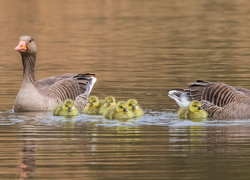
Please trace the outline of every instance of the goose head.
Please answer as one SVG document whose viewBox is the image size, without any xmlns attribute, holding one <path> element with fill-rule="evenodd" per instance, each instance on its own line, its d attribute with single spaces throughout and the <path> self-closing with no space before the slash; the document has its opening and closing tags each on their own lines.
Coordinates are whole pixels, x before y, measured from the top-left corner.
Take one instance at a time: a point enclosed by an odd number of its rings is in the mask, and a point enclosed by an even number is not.
<svg viewBox="0 0 250 180">
<path fill-rule="evenodd" d="M 74 102 L 70 99 L 66 99 L 64 102 L 63 107 L 63 111 L 67 112 L 71 112 L 73 108 L 74 104 Z"/>
<path fill-rule="evenodd" d="M 118 102 L 118 103 L 116 107 L 116 111 L 118 112 L 122 112 L 127 113 L 128 111 L 128 107 L 126 102 L 125 101 L 122 101 Z"/>
<path fill-rule="evenodd" d="M 90 96 L 88 100 L 89 106 L 94 107 L 95 107 L 95 108 L 99 106 L 99 101 L 97 96 Z"/>
<path fill-rule="evenodd" d="M 135 111 L 137 108 L 137 103 L 138 103 L 136 99 L 130 99 L 127 101 L 128 107 L 128 109 L 132 111 Z"/>
<path fill-rule="evenodd" d="M 37 47 L 34 39 L 30 36 L 21 36 L 19 40 L 19 44 L 14 48 L 15 50 L 20 52 L 22 54 L 36 54 L 37 52 Z"/>
<path fill-rule="evenodd" d="M 201 110 L 201 103 L 198 101 L 195 100 L 191 102 L 189 106 L 189 110 L 192 112 L 196 112 Z"/>
</svg>

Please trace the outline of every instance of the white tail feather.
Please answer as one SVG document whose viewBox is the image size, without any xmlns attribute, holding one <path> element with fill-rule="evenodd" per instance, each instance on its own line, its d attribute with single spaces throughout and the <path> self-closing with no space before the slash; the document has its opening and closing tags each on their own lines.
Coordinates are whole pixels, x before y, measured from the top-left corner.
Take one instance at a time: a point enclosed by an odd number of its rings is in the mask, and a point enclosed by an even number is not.
<svg viewBox="0 0 250 180">
<path fill-rule="evenodd" d="M 88 96 L 90 94 L 94 85 L 97 80 L 95 77 L 91 77 L 91 83 L 88 90 Z"/>
<path fill-rule="evenodd" d="M 191 101 L 190 97 L 188 97 L 188 95 L 184 92 L 179 91 L 175 90 L 170 90 L 168 94 L 168 96 L 176 101 L 176 102 L 179 106 L 180 107 L 184 107 L 189 106 L 189 105 Z"/>
</svg>

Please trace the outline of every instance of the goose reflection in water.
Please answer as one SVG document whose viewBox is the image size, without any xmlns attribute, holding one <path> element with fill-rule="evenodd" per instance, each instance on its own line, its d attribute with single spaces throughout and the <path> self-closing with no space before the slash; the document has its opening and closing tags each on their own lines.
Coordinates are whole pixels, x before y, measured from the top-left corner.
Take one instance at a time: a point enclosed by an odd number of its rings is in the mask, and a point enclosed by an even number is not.
<svg viewBox="0 0 250 180">
<path fill-rule="evenodd" d="M 31 125 L 26 124 L 22 127 L 24 130 L 23 135 L 24 143 L 22 152 L 20 152 L 19 157 L 19 163 L 20 175 L 19 179 L 22 180 L 28 179 L 32 179 L 35 177 L 36 165 L 36 159 L 35 157 L 36 151 L 34 138 L 36 134 L 33 130 L 34 130 L 33 126 Z"/>
</svg>

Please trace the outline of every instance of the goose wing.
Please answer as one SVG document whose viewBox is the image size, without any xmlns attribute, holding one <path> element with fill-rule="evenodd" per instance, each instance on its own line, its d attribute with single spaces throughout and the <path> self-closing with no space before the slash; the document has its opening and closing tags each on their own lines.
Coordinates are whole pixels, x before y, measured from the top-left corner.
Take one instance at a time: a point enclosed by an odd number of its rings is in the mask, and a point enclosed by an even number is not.
<svg viewBox="0 0 250 180">
<path fill-rule="evenodd" d="M 205 81 L 203 80 L 196 80 L 195 82 L 190 85 L 188 89 L 184 90 L 189 94 L 192 99 L 200 101 L 202 105 L 202 108 L 207 111 L 210 117 L 225 117 L 229 116 L 234 117 L 241 116 L 239 105 L 245 102 L 245 99 L 247 99 L 248 95 L 247 96 L 248 90 L 243 88 L 236 88 L 223 83 Z"/>
<path fill-rule="evenodd" d="M 72 78 L 78 74 L 68 73 L 66 74 L 61 75 L 53 76 L 39 80 L 35 82 L 35 86 L 39 88 L 48 88 L 48 87 L 58 83 L 59 81 L 64 80 L 70 78 Z"/>
<path fill-rule="evenodd" d="M 184 91 L 188 92 L 192 99 L 200 101 L 206 102 L 206 101 L 215 105 L 219 107 L 223 107 L 230 103 L 235 102 L 240 93 L 244 93 L 241 91 L 239 91 L 233 87 L 223 83 L 212 82 L 200 80 L 196 80 L 195 82 L 191 84 L 187 90 Z"/>
<path fill-rule="evenodd" d="M 88 74 L 90 73 L 86 74 L 75 74 L 77 75 L 71 74 L 67 74 L 60 76 L 56 76 L 41 80 L 36 82 L 37 88 L 41 94 L 44 94 L 53 99 L 57 101 L 64 101 L 65 99 L 69 99 L 76 100 L 78 96 L 79 96 L 83 94 L 87 96 L 89 95 L 96 80 L 94 77 L 94 74 Z"/>
</svg>

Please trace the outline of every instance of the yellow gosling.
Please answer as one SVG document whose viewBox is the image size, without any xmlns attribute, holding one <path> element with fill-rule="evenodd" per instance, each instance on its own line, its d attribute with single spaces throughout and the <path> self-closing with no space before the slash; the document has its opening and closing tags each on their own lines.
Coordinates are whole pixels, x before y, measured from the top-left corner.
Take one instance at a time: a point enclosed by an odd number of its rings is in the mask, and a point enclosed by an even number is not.
<svg viewBox="0 0 250 180">
<path fill-rule="evenodd" d="M 115 97 L 111 96 L 109 96 L 105 98 L 105 102 L 100 109 L 99 113 L 102 114 L 107 110 L 107 109 L 112 108 L 116 106 L 116 102 Z"/>
<path fill-rule="evenodd" d="M 86 107 L 84 108 L 83 112 L 84 114 L 95 115 L 99 115 L 99 112 L 101 107 L 104 103 L 104 101 L 100 100 L 100 102 L 97 96 L 90 96 L 88 99 L 88 103 Z"/>
<path fill-rule="evenodd" d="M 106 110 L 103 115 L 105 115 L 103 116 L 107 119 L 113 120 L 112 119 L 122 120 L 126 120 L 130 119 L 134 117 L 134 115 L 129 109 L 128 111 L 128 106 L 126 102 L 125 101 L 121 101 L 117 103 L 116 107 L 111 108 Z"/>
<path fill-rule="evenodd" d="M 136 117 L 140 117 L 144 115 L 144 113 L 140 106 L 139 107 L 138 103 L 136 99 L 130 99 L 127 101 L 128 107 L 128 109 L 133 112 L 135 118 Z"/>
<path fill-rule="evenodd" d="M 183 119 L 188 119 L 192 120 L 197 119 L 206 119 L 208 115 L 209 114 L 205 111 L 201 109 L 201 103 L 199 101 L 195 100 L 193 101 L 191 101 L 190 105 L 186 107 L 183 107 L 178 110 L 178 118 Z"/>
<path fill-rule="evenodd" d="M 53 113 L 54 116 L 75 116 L 79 114 L 79 113 L 75 106 L 74 107 L 74 102 L 70 99 L 66 99 L 62 105 L 59 105 L 54 108 Z"/>
</svg>

